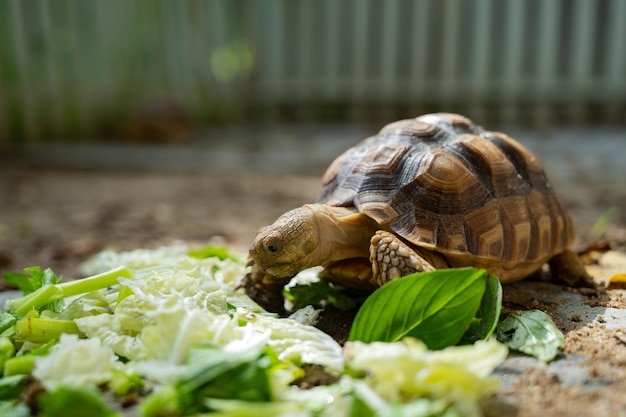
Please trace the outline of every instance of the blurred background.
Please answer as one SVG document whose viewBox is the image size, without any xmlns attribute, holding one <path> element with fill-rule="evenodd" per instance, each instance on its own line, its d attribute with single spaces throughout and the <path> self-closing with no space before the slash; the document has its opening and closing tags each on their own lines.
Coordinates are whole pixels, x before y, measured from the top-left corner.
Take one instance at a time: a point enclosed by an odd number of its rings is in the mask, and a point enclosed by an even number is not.
<svg viewBox="0 0 626 417">
<path fill-rule="evenodd" d="M 458 111 L 484 123 L 500 122 L 528 126 L 545 126 L 568 123 L 626 123 L 626 4 L 621 0 L 518 1 L 514 0 L 199 0 L 193 1 L 65 0 L 52 3 L 45 0 L 4 1 L 0 3 L 0 143 L 4 148 L 21 146 L 24 142 L 100 139 L 118 139 L 174 142 L 185 139 L 198 127 L 252 123 L 319 122 L 366 122 L 385 123 L 396 118 L 438 110 Z"/>
<path fill-rule="evenodd" d="M 337 154 L 391 121 L 433 111 L 461 112 L 487 128 L 504 130 L 537 153 L 585 236 L 611 234 L 612 241 L 621 242 L 626 186 L 626 2 L 622 0 L 188 0 L 58 0 L 0 0 L 0 267 L 11 268 L 78 259 L 109 245 L 128 248 L 176 239 L 201 241 L 215 239 L 244 248 L 259 227 L 287 209 L 316 198 L 322 172 Z"/>
</svg>

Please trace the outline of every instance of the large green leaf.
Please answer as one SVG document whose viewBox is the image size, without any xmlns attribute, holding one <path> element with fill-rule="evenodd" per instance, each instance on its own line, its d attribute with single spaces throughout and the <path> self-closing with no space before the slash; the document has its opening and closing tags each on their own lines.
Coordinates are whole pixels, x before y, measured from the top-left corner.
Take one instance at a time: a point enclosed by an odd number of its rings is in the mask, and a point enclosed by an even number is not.
<svg viewBox="0 0 626 417">
<path fill-rule="evenodd" d="M 498 277 L 491 274 L 487 276 L 486 287 L 478 310 L 474 319 L 470 324 L 469 327 L 461 339 L 461 344 L 472 344 L 479 340 L 487 340 L 494 332 L 498 324 L 501 312 L 502 300 L 502 286 Z"/>
<path fill-rule="evenodd" d="M 374 341 L 395 342 L 407 337 L 414 337 L 422 341 L 431 349 L 440 349 L 457 344 L 475 317 L 485 290 L 488 275 L 486 271 L 473 268 L 461 268 L 417 273 L 392 281 L 375 291 L 364 303 L 357 315 L 351 329 L 349 340 L 369 343 Z"/>
</svg>

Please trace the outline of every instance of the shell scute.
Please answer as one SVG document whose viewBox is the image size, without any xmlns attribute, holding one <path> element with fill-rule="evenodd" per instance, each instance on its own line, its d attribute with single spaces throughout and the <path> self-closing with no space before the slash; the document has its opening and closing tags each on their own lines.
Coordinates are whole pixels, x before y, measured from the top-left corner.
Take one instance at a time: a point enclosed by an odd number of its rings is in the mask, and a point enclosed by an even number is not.
<svg viewBox="0 0 626 417">
<path fill-rule="evenodd" d="M 554 194 L 541 164 L 533 154 L 507 135 L 482 129 L 463 116 L 451 114 L 431 114 L 388 124 L 376 135 L 364 140 L 338 157 L 329 167 L 323 178 L 323 187 L 318 202 L 331 205 L 353 206 L 413 244 L 458 258 L 471 257 L 484 259 L 485 264 L 492 261 L 531 263 L 546 259 L 570 246 L 573 236 L 571 222 L 565 210 Z"/>
</svg>

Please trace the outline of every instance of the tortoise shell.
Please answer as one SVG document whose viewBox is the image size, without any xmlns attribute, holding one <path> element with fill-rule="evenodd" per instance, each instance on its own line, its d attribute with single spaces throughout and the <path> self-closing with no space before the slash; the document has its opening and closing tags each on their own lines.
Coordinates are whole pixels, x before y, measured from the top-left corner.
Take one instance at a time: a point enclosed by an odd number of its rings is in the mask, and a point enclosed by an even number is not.
<svg viewBox="0 0 626 417">
<path fill-rule="evenodd" d="M 495 263 L 506 265 L 504 269 L 513 269 L 521 265 L 529 265 L 528 273 L 568 247 L 573 241 L 572 224 L 566 211 L 554 194 L 541 164 L 535 156 L 506 134 L 486 131 L 461 115 L 440 113 L 424 115 L 414 119 L 398 121 L 385 126 L 377 135 L 367 138 L 341 155 L 330 165 L 323 178 L 323 188 L 317 202 L 334 206 L 354 207 L 414 245 L 444 254 L 452 266 L 474 265 L 488 268 Z"/>
</svg>

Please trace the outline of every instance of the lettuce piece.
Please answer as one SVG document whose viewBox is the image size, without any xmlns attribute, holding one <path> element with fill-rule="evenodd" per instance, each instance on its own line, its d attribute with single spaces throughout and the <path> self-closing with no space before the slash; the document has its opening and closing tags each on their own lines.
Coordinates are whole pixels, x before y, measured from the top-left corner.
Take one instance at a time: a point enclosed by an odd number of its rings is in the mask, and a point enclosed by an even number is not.
<svg viewBox="0 0 626 417">
<path fill-rule="evenodd" d="M 96 387 L 91 384 L 86 386 L 61 386 L 50 392 L 43 393 L 39 399 L 39 407 L 42 415 L 49 417 L 122 417 L 122 414 L 112 410 L 107 406 L 104 399 Z"/>
<path fill-rule="evenodd" d="M 15 404 L 14 401 L 0 401 L 0 415 L 4 417 L 31 417 L 31 413 L 29 408 L 23 404 Z"/>
<path fill-rule="evenodd" d="M 221 261 L 216 258 L 196 259 L 185 256 L 179 256 L 145 269 L 135 270 L 133 279 L 120 279 L 123 288 L 127 288 L 132 294 L 122 299 L 111 314 L 82 317 L 75 320 L 79 329 L 89 337 L 98 337 L 119 355 L 134 361 L 152 363 L 152 365 L 139 364 L 143 372 L 147 372 L 149 376 L 163 382 L 170 381 L 178 375 L 190 348 L 199 344 L 208 343 L 223 347 L 230 343 L 230 349 L 235 349 L 236 345 L 256 338 L 274 349 L 282 360 L 324 365 L 337 372 L 343 368 L 341 348 L 330 336 L 315 328 L 297 323 L 295 320 L 279 319 L 268 314 L 250 312 L 261 309 L 245 295 L 234 290 L 246 270 L 243 266 L 228 260 Z"/>
<path fill-rule="evenodd" d="M 89 316 L 75 319 L 74 321 L 79 329 L 89 338 L 96 338 L 100 340 L 103 345 L 109 347 L 116 355 L 132 360 L 139 360 L 146 359 L 145 353 L 139 340 L 138 340 L 136 332 L 129 331 L 123 327 L 118 317 L 112 314 L 102 314 L 94 316 Z"/>
<path fill-rule="evenodd" d="M 341 352 L 341 346 L 327 334 L 312 326 L 302 324 L 292 319 L 275 317 L 251 313 L 239 316 L 241 320 L 251 326 L 257 331 L 269 331 L 270 336 L 266 343 L 276 351 L 281 361 L 289 361 L 299 364 L 318 364 L 324 366 L 328 372 L 338 374 L 343 370 L 344 362 Z"/>
<path fill-rule="evenodd" d="M 112 350 L 107 346 L 103 346 L 98 338 L 86 339 L 80 339 L 75 335 L 62 335 L 58 344 L 53 346 L 47 356 L 39 357 L 35 360 L 35 366 L 32 374 L 49 390 L 53 390 L 61 386 L 78 387 L 90 384 L 98 385 L 109 381 L 112 376 L 111 371 L 122 365 Z"/>
<path fill-rule="evenodd" d="M 364 381 L 388 403 L 406 403 L 421 398 L 443 401 L 448 405 L 459 410 L 465 416 L 481 416 L 479 404 L 480 399 L 491 393 L 498 385 L 498 380 L 489 376 L 492 372 L 507 356 L 508 350 L 505 346 L 492 339 L 488 341 L 479 341 L 472 345 L 448 347 L 440 351 L 428 351 L 423 343 L 411 338 L 406 338 L 399 342 L 391 343 L 377 342 L 366 344 L 359 342 L 348 342 L 344 349 L 348 367 L 355 371 L 366 373 Z"/>
</svg>

